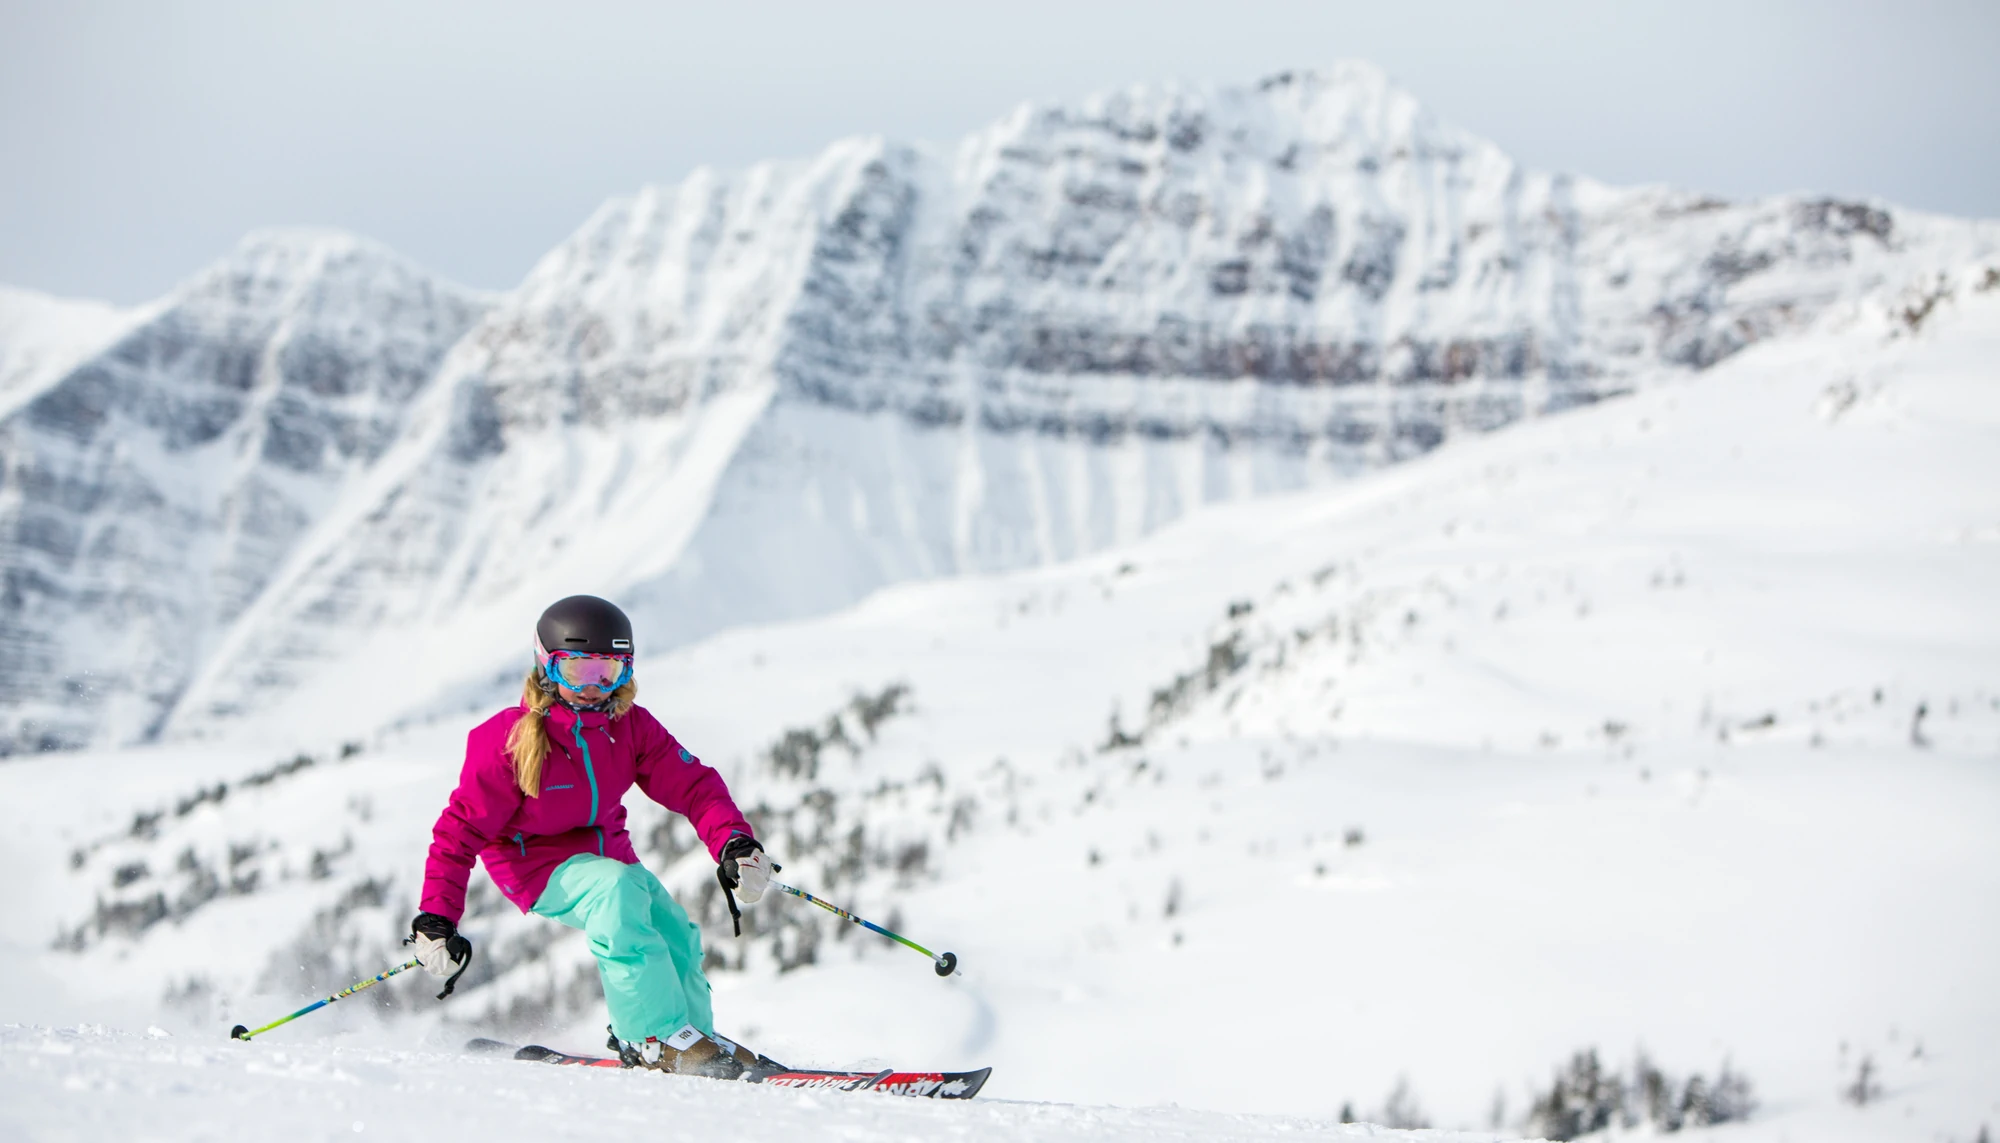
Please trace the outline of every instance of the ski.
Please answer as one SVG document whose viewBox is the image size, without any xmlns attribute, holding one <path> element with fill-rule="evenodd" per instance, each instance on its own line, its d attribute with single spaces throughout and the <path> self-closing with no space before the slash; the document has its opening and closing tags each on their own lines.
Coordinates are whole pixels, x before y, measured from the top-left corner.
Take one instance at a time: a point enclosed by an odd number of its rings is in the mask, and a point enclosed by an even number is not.
<svg viewBox="0 0 2000 1143">
<path fill-rule="evenodd" d="M 990 1074 L 991 1067 L 961 1072 L 907 1072 L 888 1069 L 878 1073 L 844 1072 L 795 1069 L 764 1076 L 754 1081 L 773 1086 L 796 1088 L 825 1088 L 874 1092 L 905 1097 L 945 1099 L 970 1099 L 975 1097 Z"/>
<path fill-rule="evenodd" d="M 947 1099 L 973 1099 L 990 1075 L 991 1067 L 961 1072 L 915 1072 L 887 1069 L 873 1072 L 806 1069 L 788 1069 L 751 1076 L 750 1082 L 789 1088 L 874 1092 L 905 1097 Z M 627 1065 L 615 1057 L 573 1054 L 537 1045 L 518 1046 L 478 1037 L 465 1045 L 468 1051 L 487 1055 L 507 1054 L 518 1060 L 568 1066 L 622 1068 Z"/>
<path fill-rule="evenodd" d="M 506 1054 L 518 1060 L 577 1066 L 620 1068 L 625 1066 L 621 1060 L 609 1057 L 578 1055 L 559 1052 L 539 1045 L 518 1046 L 482 1037 L 473 1039 L 466 1044 L 466 1050 L 475 1054 L 492 1055 Z"/>
</svg>

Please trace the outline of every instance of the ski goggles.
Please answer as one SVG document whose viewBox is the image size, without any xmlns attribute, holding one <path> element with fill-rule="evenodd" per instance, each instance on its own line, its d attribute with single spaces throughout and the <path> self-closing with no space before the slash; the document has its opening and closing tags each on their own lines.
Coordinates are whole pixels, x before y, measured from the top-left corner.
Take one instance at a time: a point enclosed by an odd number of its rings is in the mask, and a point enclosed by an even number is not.
<svg viewBox="0 0 2000 1143">
<path fill-rule="evenodd" d="M 597 687 L 608 693 L 616 690 L 632 677 L 633 659 L 630 655 L 608 656 L 556 650 L 548 654 L 542 664 L 544 672 L 550 680 L 573 691 L 581 691 L 588 687 Z"/>
</svg>

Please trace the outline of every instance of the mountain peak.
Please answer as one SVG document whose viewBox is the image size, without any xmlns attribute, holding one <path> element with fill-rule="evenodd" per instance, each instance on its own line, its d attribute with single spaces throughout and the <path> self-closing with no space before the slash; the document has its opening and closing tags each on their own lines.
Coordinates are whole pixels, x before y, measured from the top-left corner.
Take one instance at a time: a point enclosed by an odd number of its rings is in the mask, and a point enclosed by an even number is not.
<svg viewBox="0 0 2000 1143">
<path fill-rule="evenodd" d="M 1407 95 L 1386 70 L 1369 61 L 1360 59 L 1340 59 L 1322 68 L 1287 69 L 1263 77 L 1254 84 L 1256 90 L 1267 93 L 1292 88 L 1317 96 L 1333 91 L 1380 96 Z"/>
<path fill-rule="evenodd" d="M 372 259 L 405 263 L 410 261 L 405 255 L 373 239 L 336 227 L 305 225 L 263 227 L 253 230 L 241 238 L 226 258 L 243 258 L 287 254 L 297 256 L 360 256 Z"/>
<path fill-rule="evenodd" d="M 1397 153 L 1448 159 L 1475 156 L 1487 162 L 1512 163 L 1496 146 L 1440 118 L 1378 65 L 1359 60 L 1339 60 L 1322 67 L 1284 70 L 1244 84 L 1141 83 L 1072 100 L 1029 103 L 973 139 L 975 149 L 984 143 L 1004 150 L 1026 140 L 1075 132 L 1110 137 L 1112 145 L 1145 147 L 1161 142 L 1168 153 L 1192 154 L 1216 146 L 1226 158 L 1276 161 L 1284 170 L 1309 170 L 1315 158 L 1332 158 L 1343 164 L 1379 162 Z M 1073 137 L 1062 149 L 1072 151 L 1083 139 Z"/>
<path fill-rule="evenodd" d="M 176 289 L 173 300 L 182 303 L 221 296 L 235 303 L 251 303 L 260 298 L 274 305 L 315 283 L 339 283 L 337 288 L 367 293 L 438 289 L 472 300 L 480 292 L 448 282 L 384 244 L 337 228 L 301 226 L 260 228 L 247 234 L 228 252 Z"/>
</svg>

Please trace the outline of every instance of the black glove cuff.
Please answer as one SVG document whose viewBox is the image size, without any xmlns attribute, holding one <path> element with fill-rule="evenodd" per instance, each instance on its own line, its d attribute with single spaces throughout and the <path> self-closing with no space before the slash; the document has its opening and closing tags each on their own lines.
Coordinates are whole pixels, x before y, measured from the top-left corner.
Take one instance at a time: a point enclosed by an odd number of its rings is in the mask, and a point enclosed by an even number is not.
<svg viewBox="0 0 2000 1143">
<path fill-rule="evenodd" d="M 743 857 L 753 852 L 760 852 L 764 849 L 755 838 L 745 834 L 738 833 L 732 836 L 721 852 L 719 862 L 726 863 Z"/>
<path fill-rule="evenodd" d="M 403 942 L 408 945 L 418 936 L 444 941 L 447 959 L 459 966 L 449 978 L 437 998 L 443 1000 L 453 993 L 459 980 L 470 967 L 473 953 L 470 941 L 458 933 L 454 923 L 440 915 L 421 911 L 411 922 L 412 937 Z"/>
<path fill-rule="evenodd" d="M 455 924 L 441 915 L 421 911 L 411 922 L 411 933 L 437 940 L 449 941 L 457 932 Z"/>
</svg>

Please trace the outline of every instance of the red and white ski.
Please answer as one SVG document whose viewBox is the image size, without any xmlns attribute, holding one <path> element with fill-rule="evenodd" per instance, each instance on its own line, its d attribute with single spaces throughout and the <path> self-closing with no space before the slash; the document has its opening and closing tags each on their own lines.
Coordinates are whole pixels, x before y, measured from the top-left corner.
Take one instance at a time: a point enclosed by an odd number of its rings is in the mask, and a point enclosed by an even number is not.
<svg viewBox="0 0 2000 1143">
<path fill-rule="evenodd" d="M 793 1069 L 751 1075 L 749 1081 L 777 1087 L 871 1092 L 908 1097 L 944 1099 L 973 1099 L 990 1074 L 990 1068 L 962 1072 L 881 1070 L 876 1072 Z M 510 1054 L 513 1059 L 569 1066 L 620 1068 L 628 1066 L 615 1057 L 572 1054 L 537 1045 L 517 1046 L 479 1037 L 466 1044 L 467 1051 L 483 1054 Z"/>
</svg>

